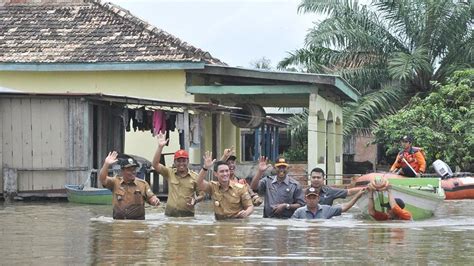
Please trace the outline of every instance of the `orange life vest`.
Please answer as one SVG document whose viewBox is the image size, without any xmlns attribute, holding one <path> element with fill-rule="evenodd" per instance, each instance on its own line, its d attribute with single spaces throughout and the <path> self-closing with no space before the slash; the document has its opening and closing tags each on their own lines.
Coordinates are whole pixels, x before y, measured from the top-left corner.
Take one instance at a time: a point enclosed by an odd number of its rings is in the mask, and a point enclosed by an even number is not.
<svg viewBox="0 0 474 266">
<path fill-rule="evenodd" d="M 410 149 L 401 151 L 398 155 L 397 158 L 397 162 L 402 168 L 407 166 L 407 165 L 403 159 L 404 158 L 408 163 L 417 173 L 421 171 L 422 172 L 424 172 L 426 163 L 424 160 L 424 153 L 422 149 L 417 147 L 411 147 Z M 420 159 L 420 153 L 423 158 L 423 160 Z"/>
</svg>

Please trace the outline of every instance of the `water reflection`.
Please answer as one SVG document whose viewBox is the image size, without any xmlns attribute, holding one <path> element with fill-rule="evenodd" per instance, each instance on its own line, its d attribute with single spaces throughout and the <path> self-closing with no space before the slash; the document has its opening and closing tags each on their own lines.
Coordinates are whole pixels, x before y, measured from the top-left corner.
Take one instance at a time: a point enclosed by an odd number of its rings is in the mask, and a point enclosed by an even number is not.
<svg viewBox="0 0 474 266">
<path fill-rule="evenodd" d="M 112 221 L 110 206 L 93 206 L 64 203 L 14 203 L 0 207 L 0 219 L 2 226 L 0 249 L 3 264 L 138 264 L 170 263 L 175 264 L 260 263 L 293 264 L 322 263 L 352 263 L 377 264 L 381 263 L 400 264 L 468 264 L 474 257 L 474 220 L 472 216 L 474 206 L 469 200 L 443 203 L 433 219 L 417 222 L 394 221 L 381 223 L 364 219 L 356 209 L 330 220 L 312 221 L 262 219 L 261 208 L 247 220 L 215 221 L 210 203 L 200 204 L 195 218 L 168 218 L 163 215 L 163 209 L 147 208 L 146 221 Z"/>
</svg>

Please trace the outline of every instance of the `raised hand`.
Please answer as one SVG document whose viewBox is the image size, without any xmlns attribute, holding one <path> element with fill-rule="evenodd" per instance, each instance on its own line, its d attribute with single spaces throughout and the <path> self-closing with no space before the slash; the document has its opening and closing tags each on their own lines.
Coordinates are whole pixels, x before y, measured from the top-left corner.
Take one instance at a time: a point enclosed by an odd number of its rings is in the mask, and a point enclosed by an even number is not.
<svg viewBox="0 0 474 266">
<path fill-rule="evenodd" d="M 265 170 L 271 166 L 271 164 L 267 164 L 268 162 L 268 161 L 267 157 L 263 156 L 260 156 L 259 160 L 258 169 L 259 171 L 264 172 Z"/>
<path fill-rule="evenodd" d="M 118 155 L 119 154 L 115 151 L 111 152 L 109 152 L 108 156 L 105 158 L 104 163 L 106 164 L 111 165 L 118 161 L 117 157 Z"/>
<path fill-rule="evenodd" d="M 223 156 L 224 157 L 227 159 L 228 158 L 232 155 L 234 154 L 235 150 L 234 151 L 234 146 L 230 147 L 232 148 L 228 148 L 224 149 Z"/>
<path fill-rule="evenodd" d="M 157 136 L 158 143 L 159 147 L 163 147 L 168 143 L 168 139 L 166 139 L 166 137 L 164 133 L 159 132 Z"/>
<path fill-rule="evenodd" d="M 206 151 L 204 157 L 203 155 L 204 163 L 204 168 L 209 169 L 211 169 L 213 165 L 216 160 L 217 159 L 212 159 L 212 152 L 208 151 Z"/>
</svg>

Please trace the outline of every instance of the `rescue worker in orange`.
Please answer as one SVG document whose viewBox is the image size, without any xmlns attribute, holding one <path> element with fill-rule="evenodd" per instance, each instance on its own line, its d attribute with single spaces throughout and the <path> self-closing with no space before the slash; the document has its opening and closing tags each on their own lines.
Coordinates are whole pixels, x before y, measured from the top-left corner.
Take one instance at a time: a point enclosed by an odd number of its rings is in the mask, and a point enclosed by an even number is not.
<svg viewBox="0 0 474 266">
<path fill-rule="evenodd" d="M 114 151 L 108 154 L 100 171 L 99 178 L 103 186 L 111 190 L 113 194 L 113 219 L 120 219 L 145 220 L 145 209 L 144 205 L 145 199 L 150 205 L 157 206 L 160 204 L 160 200 L 156 197 L 150 188 L 149 184 L 145 181 L 136 177 L 135 175 L 138 164 L 134 158 L 128 156 L 128 157 L 121 160 L 117 159 L 118 153 Z M 118 161 L 121 164 L 122 176 L 108 177 L 108 171 L 109 167 Z"/>
<path fill-rule="evenodd" d="M 235 182 L 244 185 L 248 191 L 250 195 L 252 200 L 252 204 L 255 206 L 259 206 L 263 203 L 263 199 L 256 193 L 252 190 L 247 182 L 244 178 L 240 178 L 235 175 L 235 170 L 236 164 L 235 162 L 237 158 L 234 154 L 234 147 L 229 148 L 225 149 L 224 150 L 223 154 L 220 160 L 226 162 L 229 167 L 230 173 L 230 182 Z"/>
<path fill-rule="evenodd" d="M 368 205 L 368 209 L 369 215 L 371 215 L 374 219 L 378 221 L 391 220 L 412 220 L 412 215 L 409 211 L 404 209 L 405 205 L 404 201 L 400 198 L 396 198 L 392 195 L 390 185 L 387 190 L 389 202 L 385 204 L 382 204 L 382 207 L 387 208 L 387 211 L 385 212 L 376 211 L 374 201 L 374 190 L 370 189 L 369 185 Z"/>
<path fill-rule="evenodd" d="M 401 140 L 401 142 L 403 149 L 397 156 L 397 157 L 390 169 L 390 172 L 410 177 L 419 177 L 425 172 L 426 168 L 426 163 L 424 155 L 422 149 L 417 147 L 412 147 L 413 138 L 410 136 L 404 136 Z"/>
</svg>

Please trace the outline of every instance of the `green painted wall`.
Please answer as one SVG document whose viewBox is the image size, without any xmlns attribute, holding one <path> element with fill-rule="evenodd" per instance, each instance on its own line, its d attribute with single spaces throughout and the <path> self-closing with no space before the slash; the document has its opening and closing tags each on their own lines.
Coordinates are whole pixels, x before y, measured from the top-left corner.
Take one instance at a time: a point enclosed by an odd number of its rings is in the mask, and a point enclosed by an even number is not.
<svg viewBox="0 0 474 266">
<path fill-rule="evenodd" d="M 224 149 L 226 148 L 230 148 L 233 146 L 235 151 L 239 152 L 240 150 L 235 140 L 236 139 L 237 131 L 236 127 L 231 123 L 229 115 L 223 115 L 221 118 L 221 148 L 222 150 L 219 155 L 221 156 Z"/>
</svg>

